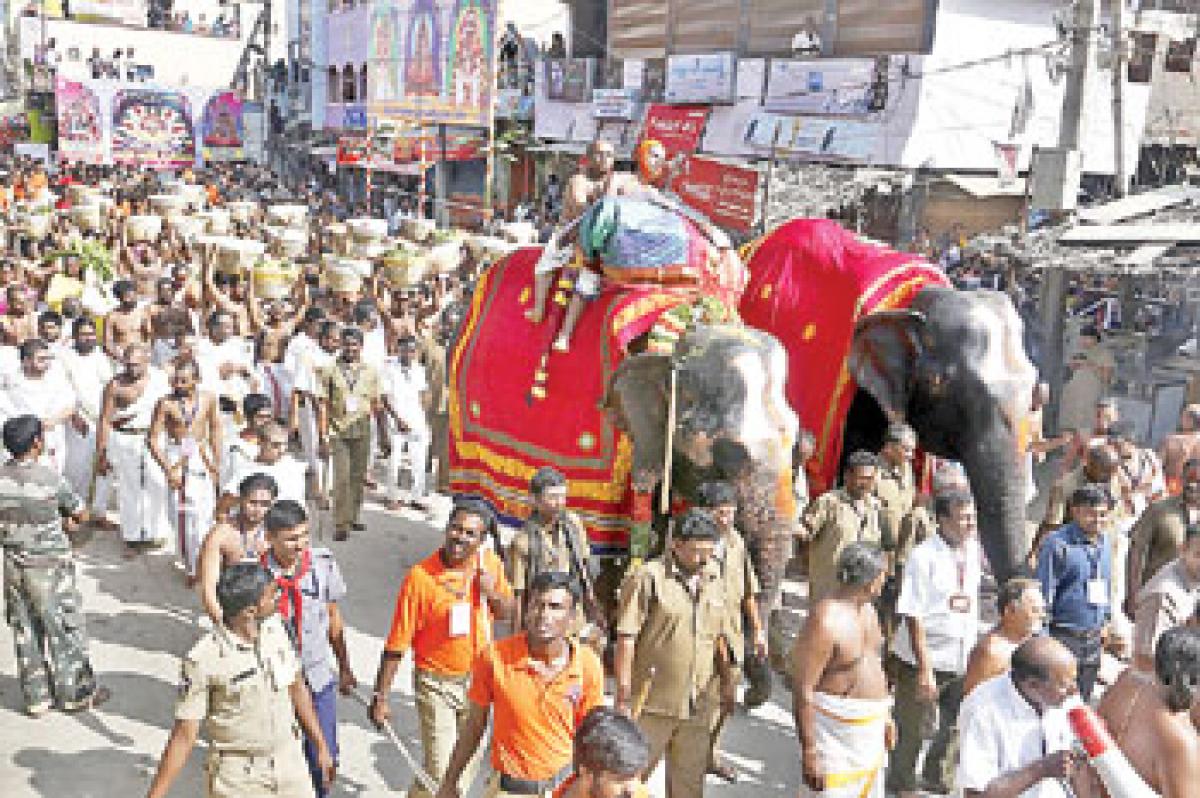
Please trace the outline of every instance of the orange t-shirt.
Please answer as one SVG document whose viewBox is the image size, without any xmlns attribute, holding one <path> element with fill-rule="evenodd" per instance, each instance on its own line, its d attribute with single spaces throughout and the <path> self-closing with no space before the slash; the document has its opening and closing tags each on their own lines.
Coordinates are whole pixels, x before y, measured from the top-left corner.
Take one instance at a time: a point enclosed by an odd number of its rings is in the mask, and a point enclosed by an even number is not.
<svg viewBox="0 0 1200 798">
<path fill-rule="evenodd" d="M 603 700 L 603 668 L 597 656 L 589 647 L 572 644 L 570 658 L 566 667 L 548 682 L 534 668 L 530 659 L 526 633 L 522 633 L 497 642 L 480 656 L 474 667 L 468 698 L 477 705 L 493 709 L 492 766 L 499 772 L 516 778 L 541 781 L 552 778 L 572 762 L 575 730 L 586 714 Z"/>
<path fill-rule="evenodd" d="M 219 204 L 220 195 L 217 186 L 210 182 L 206 187 L 206 193 L 209 204 L 214 206 Z"/>
<path fill-rule="evenodd" d="M 474 569 L 449 569 L 445 566 L 440 549 L 410 570 L 401 586 L 385 651 L 399 655 L 412 647 L 416 668 L 444 676 L 465 676 L 470 673 L 475 656 L 486 648 L 491 639 L 493 617 L 486 601 L 481 601 Z M 481 550 L 482 568 L 494 578 L 497 591 L 511 599 L 512 591 L 499 558 L 490 550 Z M 475 607 L 471 615 L 471 633 L 451 637 L 451 617 L 453 605 L 468 602 Z"/>
</svg>

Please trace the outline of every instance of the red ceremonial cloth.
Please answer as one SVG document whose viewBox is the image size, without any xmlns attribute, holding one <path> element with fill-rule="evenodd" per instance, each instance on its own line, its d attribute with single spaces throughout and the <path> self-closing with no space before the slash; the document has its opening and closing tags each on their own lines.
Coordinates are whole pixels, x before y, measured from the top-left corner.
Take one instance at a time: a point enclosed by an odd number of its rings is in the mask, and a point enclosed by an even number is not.
<svg viewBox="0 0 1200 798">
<path fill-rule="evenodd" d="M 914 254 L 898 252 L 861 238 L 829 219 L 799 219 L 786 223 L 744 251 L 751 277 L 738 309 L 746 324 L 775 335 L 788 351 L 787 397 L 801 424 L 816 436 L 816 452 L 810 472 L 812 496 L 836 484 L 844 424 L 857 388 L 846 366 L 856 320 L 871 312 L 906 308 L 923 286 L 949 284 L 943 272 Z"/>
<path fill-rule="evenodd" d="M 529 481 L 538 467 L 552 465 L 568 477 L 568 505 L 583 519 L 594 548 L 623 547 L 627 544 L 631 502 L 629 483 L 632 452 L 629 440 L 612 426 L 599 404 L 609 378 L 631 340 L 648 331 L 662 314 L 694 296 L 694 289 L 669 290 L 656 286 L 606 285 L 600 297 L 588 304 L 579 319 L 568 354 L 549 351 L 561 322 L 564 306 L 550 301 L 545 321 L 535 325 L 524 318 L 533 295 L 533 269 L 541 249 L 526 247 L 494 265 L 480 278 L 450 362 L 450 483 L 454 492 L 484 496 L 505 516 L 524 519 L 530 512 Z M 544 361 L 546 373 L 544 398 L 536 398 L 531 388 Z"/>
</svg>

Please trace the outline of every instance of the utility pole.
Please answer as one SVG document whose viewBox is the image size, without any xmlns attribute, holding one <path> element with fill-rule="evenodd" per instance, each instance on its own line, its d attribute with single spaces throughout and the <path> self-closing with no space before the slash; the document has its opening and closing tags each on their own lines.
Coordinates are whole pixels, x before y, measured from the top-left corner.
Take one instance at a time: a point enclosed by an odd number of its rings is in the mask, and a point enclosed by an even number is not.
<svg viewBox="0 0 1200 798">
<path fill-rule="evenodd" d="M 1112 102 L 1114 133 L 1114 196 L 1121 197 L 1126 195 L 1128 188 L 1128 178 L 1125 165 L 1125 135 L 1124 94 L 1126 50 L 1125 31 L 1124 26 L 1125 0 L 1111 0 L 1112 48 Z"/>
<path fill-rule="evenodd" d="M 1071 30 L 1071 58 L 1065 82 L 1058 147 L 1065 150 L 1079 150 L 1087 86 L 1093 77 L 1096 65 L 1097 33 L 1100 16 L 1100 0 L 1076 0 Z M 1051 398 L 1046 414 L 1050 429 L 1057 432 L 1061 394 L 1065 380 L 1065 325 L 1068 270 L 1063 266 L 1054 266 L 1046 270 L 1041 293 L 1042 328 L 1044 332 L 1043 375 L 1050 387 Z M 1070 179 L 1070 169 L 1063 168 L 1063 182 Z"/>
</svg>

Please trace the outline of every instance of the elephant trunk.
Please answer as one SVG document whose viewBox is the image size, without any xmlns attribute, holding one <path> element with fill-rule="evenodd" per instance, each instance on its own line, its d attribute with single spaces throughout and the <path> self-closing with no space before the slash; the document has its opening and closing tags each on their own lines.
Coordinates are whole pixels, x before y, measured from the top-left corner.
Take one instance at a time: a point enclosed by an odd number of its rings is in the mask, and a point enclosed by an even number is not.
<svg viewBox="0 0 1200 798">
<path fill-rule="evenodd" d="M 765 611 L 762 617 L 765 622 L 769 611 L 775 607 L 782 585 L 786 566 L 792 555 L 792 534 L 795 523 L 795 504 L 790 472 L 788 468 L 756 470 L 732 481 L 739 501 L 736 524 L 744 539 L 750 559 L 759 578 L 761 593 L 761 609 Z"/>
<path fill-rule="evenodd" d="M 968 476 L 977 508 L 979 535 L 997 582 L 1001 583 L 1027 572 L 1025 561 L 1027 545 L 1026 520 L 1026 477 L 1016 437 L 1002 418 L 997 418 L 989 427 L 960 444 L 961 450 L 957 454 Z"/>
</svg>

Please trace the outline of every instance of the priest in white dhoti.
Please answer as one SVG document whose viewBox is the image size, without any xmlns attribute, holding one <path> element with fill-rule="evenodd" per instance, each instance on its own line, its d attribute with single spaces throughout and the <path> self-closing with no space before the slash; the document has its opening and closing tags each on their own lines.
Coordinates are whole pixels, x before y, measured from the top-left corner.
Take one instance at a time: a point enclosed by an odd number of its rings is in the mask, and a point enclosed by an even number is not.
<svg viewBox="0 0 1200 798">
<path fill-rule="evenodd" d="M 418 362 L 416 339 L 410 336 L 399 340 L 397 355 L 386 362 L 383 373 L 383 398 L 391 436 L 391 449 L 385 481 L 389 509 L 398 510 L 402 505 L 399 484 L 399 472 L 404 469 L 410 472 L 411 493 L 409 504 L 423 510 L 427 509 L 425 503 L 430 437 L 430 431 L 424 408 L 423 398 L 428 386 L 425 368 Z"/>
<path fill-rule="evenodd" d="M 168 512 L 167 484 L 163 474 L 151 457 L 146 442 L 155 404 L 170 391 L 165 371 L 149 367 L 149 354 L 145 347 L 133 346 L 126 350 L 123 370 L 109 383 L 101 410 L 97 444 L 104 457 L 97 472 L 111 474 L 118 484 L 118 505 L 122 539 L 129 548 L 159 546 L 166 540 L 171 528 Z"/>
<path fill-rule="evenodd" d="M 114 375 L 112 363 L 107 354 L 99 347 L 96 325 L 90 318 L 75 319 L 72 331 L 72 346 L 63 353 L 60 361 L 64 372 L 78 399 L 79 414 L 87 426 L 83 428 L 67 426 L 66 476 L 77 494 L 88 499 L 93 520 L 104 525 L 109 524 L 105 516 L 109 506 L 111 475 L 95 474 L 96 445 L 103 391 Z"/>
<path fill-rule="evenodd" d="M 0 383 L 0 422 L 19 415 L 29 414 L 40 418 L 44 427 L 45 461 L 60 474 L 64 473 L 67 454 L 66 430 L 69 423 L 79 429 L 86 424 L 78 412 L 78 398 L 61 369 L 52 369 L 54 360 L 47 344 L 40 339 L 30 338 L 19 346 L 20 370 Z"/>
</svg>

